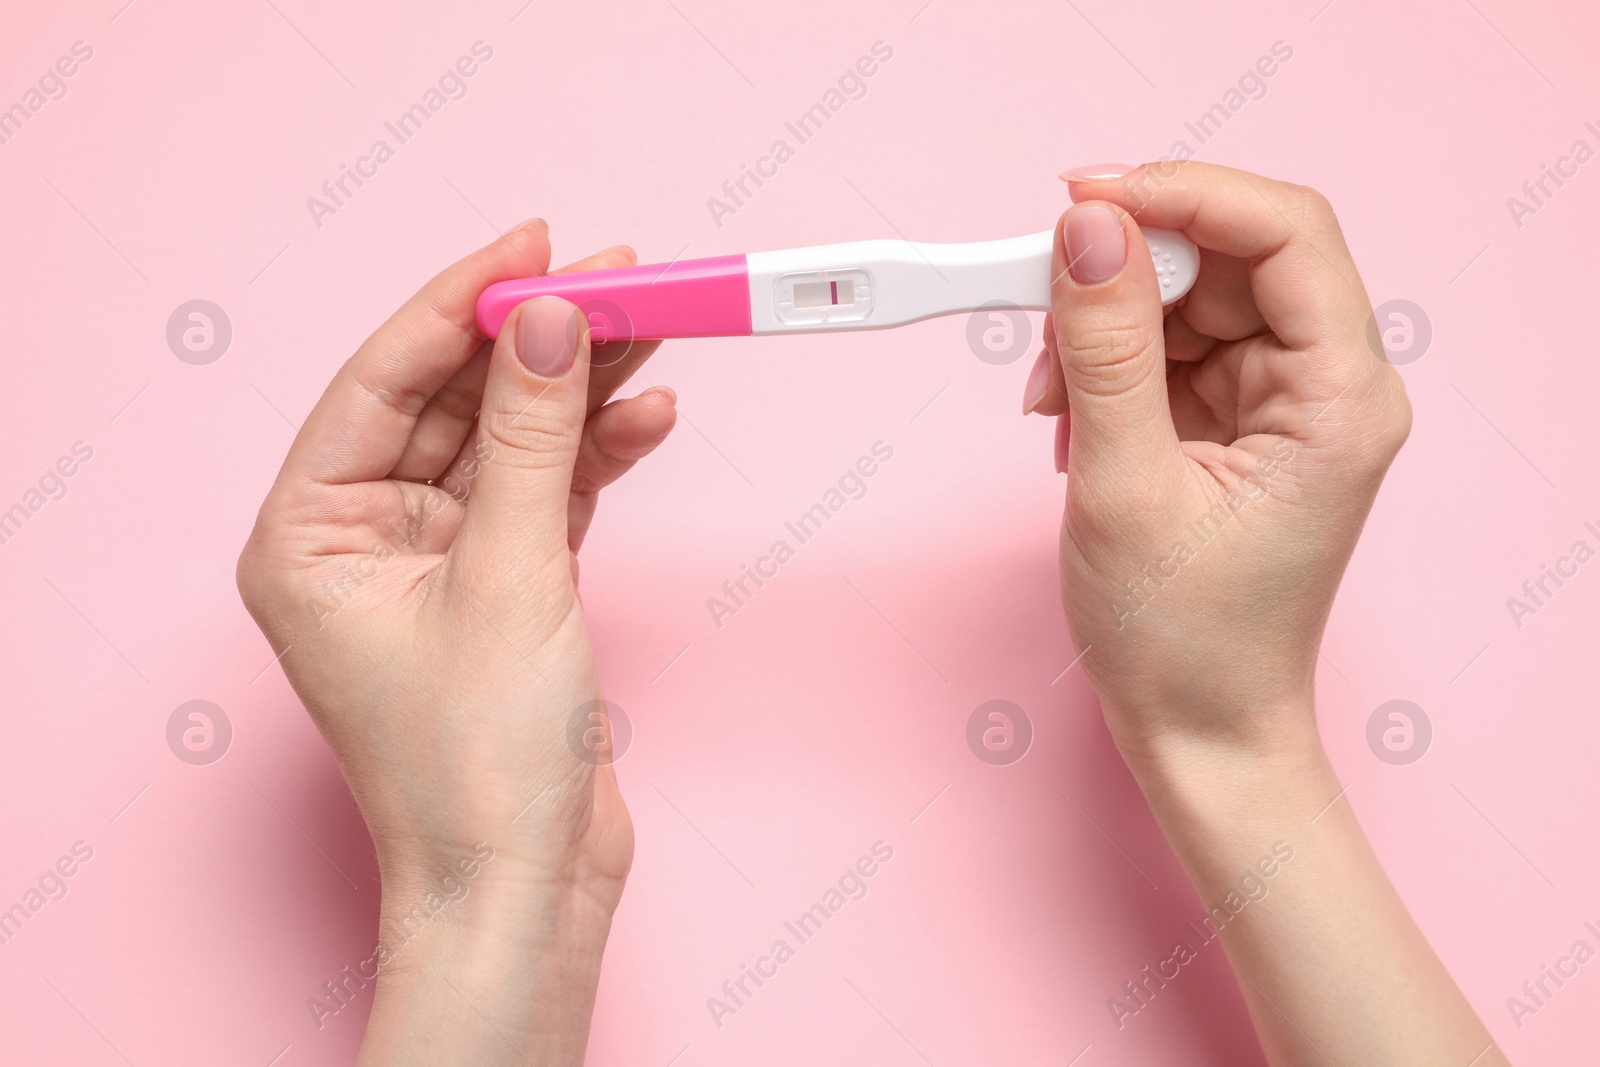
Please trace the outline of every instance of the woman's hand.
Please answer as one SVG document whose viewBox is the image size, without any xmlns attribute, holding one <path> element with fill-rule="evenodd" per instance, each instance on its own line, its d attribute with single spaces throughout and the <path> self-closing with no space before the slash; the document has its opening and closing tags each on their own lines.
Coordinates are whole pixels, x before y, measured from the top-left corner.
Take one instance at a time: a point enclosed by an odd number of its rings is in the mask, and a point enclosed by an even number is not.
<svg viewBox="0 0 1600 1067">
<path fill-rule="evenodd" d="M 1410 429 L 1410 412 L 1398 374 L 1384 359 L 1366 294 L 1327 200 L 1310 190 L 1219 167 L 1193 163 L 1147 165 L 1122 178 L 1076 181 L 1057 237 L 1051 332 L 1023 406 L 1060 416 L 1056 462 L 1069 476 L 1060 550 L 1062 586 L 1070 627 L 1115 738 L 1201 898 L 1207 937 L 1222 939 L 1269 1061 L 1276 1067 L 1346 1063 L 1498 1067 L 1506 1062 L 1395 894 L 1363 834 L 1320 745 L 1313 702 L 1317 649 L 1336 589 L 1383 476 Z M 1184 231 L 1201 249 L 1201 275 L 1181 306 L 1164 317 L 1156 277 L 1135 217 L 1143 224 Z M 1108 1002 L 1118 1028 L 1154 1005 L 1130 985 L 1130 996 Z"/>
<path fill-rule="evenodd" d="M 1309 711 L 1318 644 L 1334 595 L 1382 477 L 1410 429 L 1410 411 L 1399 375 L 1383 358 L 1366 293 L 1328 202 L 1314 191 L 1214 165 L 1152 164 L 1119 179 L 1071 181 L 1074 205 L 1057 229 L 1051 329 L 1033 380 L 1034 411 L 1060 415 L 1056 463 L 1070 474 L 1060 553 L 1063 591 L 1071 630 L 1119 744 L 1133 759 L 1153 744 L 1219 741 L 1270 747 L 1314 737 Z M 1202 269 L 1193 290 L 1166 317 L 1139 224 L 1183 231 L 1201 247 Z"/>
<path fill-rule="evenodd" d="M 675 397 L 665 388 L 606 403 L 655 346 L 590 345 L 587 325 L 568 302 L 539 298 L 514 309 L 497 342 L 487 342 L 474 323 L 475 298 L 488 284 L 549 269 L 548 227 L 534 219 L 437 276 L 382 326 L 342 368 L 298 434 L 238 564 L 240 592 L 340 764 L 374 839 L 383 882 L 379 986 L 362 1062 L 580 1062 L 603 944 L 633 855 L 632 828 L 609 764 L 600 688 L 577 585 L 576 558 L 599 491 L 660 444 L 673 426 Z M 573 265 L 570 270 L 632 265 L 632 251 L 617 247 Z"/>
</svg>

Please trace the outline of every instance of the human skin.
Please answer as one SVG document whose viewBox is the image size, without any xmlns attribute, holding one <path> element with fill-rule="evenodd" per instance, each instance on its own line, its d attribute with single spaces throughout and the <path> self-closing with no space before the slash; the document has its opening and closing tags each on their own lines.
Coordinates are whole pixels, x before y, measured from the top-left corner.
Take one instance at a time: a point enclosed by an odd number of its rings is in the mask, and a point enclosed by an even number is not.
<svg viewBox="0 0 1600 1067">
<path fill-rule="evenodd" d="M 543 297 L 517 307 L 494 344 L 479 334 L 472 315 L 477 295 L 493 281 L 545 273 L 551 256 L 546 225 L 533 219 L 437 276 L 391 318 L 346 363 L 301 428 L 238 563 L 240 593 L 336 757 L 373 837 L 382 880 L 380 934 L 386 944 L 360 1064 L 581 1064 L 606 935 L 633 855 L 633 830 L 608 760 L 604 721 L 588 717 L 601 693 L 577 584 L 576 556 L 600 491 L 660 443 L 674 425 L 676 397 L 665 388 L 606 403 L 654 346 L 589 346 L 587 326 L 567 302 Z M 414 918 L 441 886 L 465 886 L 465 895 L 429 919 Z M 567 269 L 631 266 L 632 250 L 616 247 Z M 458 865 L 476 851 L 493 853 L 468 876 Z"/>
<path fill-rule="evenodd" d="M 1293 860 L 1275 869 L 1268 897 L 1237 910 L 1220 932 L 1269 1062 L 1277 1067 L 1333 1063 L 1488 1067 L 1506 1061 L 1418 929 L 1369 846 L 1321 744 L 1313 705 L 1319 645 L 1337 587 L 1385 472 L 1410 431 L 1411 413 L 1398 372 L 1383 358 L 1368 298 L 1330 205 L 1315 190 L 1193 162 L 1085 168 L 1065 174 L 1074 203 L 1057 226 L 1050 331 L 1026 390 L 1024 409 L 1058 417 L 1056 466 L 1068 474 L 1060 547 L 1062 593 L 1071 632 L 1114 738 L 1207 909 L 1224 904 L 1281 841 Z M 1181 230 L 1203 250 L 1199 280 L 1177 308 L 1164 315 L 1157 281 L 1139 225 Z"/>
<path fill-rule="evenodd" d="M 1271 1063 L 1505 1064 L 1394 892 L 1361 832 L 1320 744 L 1312 702 L 1317 647 L 1338 583 L 1384 473 L 1410 428 L 1403 387 L 1372 338 L 1371 308 L 1327 202 L 1307 189 L 1191 163 L 1103 181 L 1072 176 L 1073 207 L 1058 226 L 1048 345 L 1028 383 L 1024 408 L 1059 417 L 1057 466 L 1069 472 L 1059 560 L 1070 629 L 1115 739 L 1205 904 L 1220 904 L 1281 840 L 1295 850 L 1265 897 L 1225 924 L 1221 936 Z M 301 428 L 238 563 L 239 589 L 339 763 L 372 834 L 383 881 L 381 932 L 404 924 L 463 858 L 492 848 L 458 900 L 389 945 L 361 1053 L 361 1064 L 578 1064 L 583 1057 L 604 944 L 632 857 L 633 831 L 605 753 L 572 744 L 601 693 L 579 595 L 576 557 L 600 491 L 663 441 L 675 417 L 670 390 L 607 403 L 651 349 L 593 350 L 572 306 L 547 296 L 516 308 L 494 344 L 476 332 L 472 304 L 487 284 L 548 269 L 548 229 L 534 220 L 439 275 L 360 347 Z M 1178 310 L 1165 316 L 1136 221 L 1185 231 L 1203 249 L 1201 278 Z M 633 253 L 619 247 L 567 269 L 628 265 Z M 1214 527 L 1202 543 L 1191 531 L 1203 519 Z"/>
</svg>

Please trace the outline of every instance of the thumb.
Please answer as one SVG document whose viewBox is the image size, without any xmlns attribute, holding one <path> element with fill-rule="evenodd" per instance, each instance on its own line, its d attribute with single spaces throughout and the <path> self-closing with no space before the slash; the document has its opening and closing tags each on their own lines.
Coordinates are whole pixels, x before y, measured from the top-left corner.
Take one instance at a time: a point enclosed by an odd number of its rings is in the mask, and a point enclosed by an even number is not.
<svg viewBox="0 0 1600 1067">
<path fill-rule="evenodd" d="M 557 559 L 568 548 L 568 500 L 586 416 L 590 342 L 587 322 L 573 305 L 558 297 L 541 295 L 518 306 L 509 315 L 493 348 L 479 414 L 478 456 L 481 466 L 473 482 L 456 548 L 465 559 L 490 564 L 494 579 L 514 582 L 517 575 L 530 576 Z"/>
<path fill-rule="evenodd" d="M 1154 267 L 1145 241 L 1132 217 L 1110 204 L 1092 201 L 1075 205 L 1063 214 L 1057 229 L 1052 262 L 1052 316 L 1071 415 L 1069 459 L 1072 473 L 1098 479 L 1117 478 L 1136 469 L 1146 480 L 1158 471 L 1175 469 L 1182 456 L 1168 405 L 1162 307 Z"/>
</svg>

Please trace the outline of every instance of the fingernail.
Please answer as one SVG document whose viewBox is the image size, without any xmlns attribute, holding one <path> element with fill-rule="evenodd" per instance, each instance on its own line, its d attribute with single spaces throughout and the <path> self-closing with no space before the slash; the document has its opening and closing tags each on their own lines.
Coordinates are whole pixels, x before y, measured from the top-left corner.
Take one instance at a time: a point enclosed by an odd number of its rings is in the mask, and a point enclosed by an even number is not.
<svg viewBox="0 0 1600 1067">
<path fill-rule="evenodd" d="M 1075 167 L 1062 172 L 1059 176 L 1060 180 L 1068 182 L 1080 182 L 1110 180 L 1125 176 L 1136 169 L 1129 165 L 1117 163 L 1100 163 Z"/>
<path fill-rule="evenodd" d="M 1049 366 L 1049 353 L 1047 349 L 1042 349 L 1029 374 L 1025 387 L 1023 401 L 1023 414 L 1027 415 L 1033 412 L 1045 396 L 1050 379 Z"/>
<path fill-rule="evenodd" d="M 677 396 L 676 392 L 671 387 L 665 386 L 653 386 L 646 392 L 653 392 L 665 396 L 669 402 L 674 405 L 676 404 Z"/>
<path fill-rule="evenodd" d="M 1054 454 L 1055 468 L 1058 473 L 1064 474 L 1068 472 L 1068 451 L 1070 432 L 1070 414 L 1065 413 L 1057 417 L 1054 447 Z"/>
<path fill-rule="evenodd" d="M 545 378 L 559 378 L 566 374 L 573 365 L 580 339 L 579 319 L 576 309 L 566 301 L 556 297 L 542 296 L 524 303 L 519 316 L 516 339 L 517 356 L 530 372 Z"/>
<path fill-rule="evenodd" d="M 1069 272 L 1079 284 L 1094 285 L 1108 281 L 1118 274 L 1126 262 L 1127 242 L 1120 216 L 1110 207 L 1104 204 L 1090 203 L 1075 206 L 1067 211 L 1064 229 L 1065 249 Z"/>
</svg>

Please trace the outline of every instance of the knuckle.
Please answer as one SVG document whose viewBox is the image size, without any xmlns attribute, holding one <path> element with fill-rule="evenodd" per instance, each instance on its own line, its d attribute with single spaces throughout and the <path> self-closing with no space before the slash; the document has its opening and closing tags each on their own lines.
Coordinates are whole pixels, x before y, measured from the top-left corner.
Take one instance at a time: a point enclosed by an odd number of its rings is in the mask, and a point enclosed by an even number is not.
<svg viewBox="0 0 1600 1067">
<path fill-rule="evenodd" d="M 1154 363 L 1147 354 L 1155 342 L 1154 335 L 1142 324 L 1106 323 L 1089 325 L 1076 331 L 1063 346 L 1067 351 L 1066 370 L 1081 390 L 1092 393 L 1123 393 L 1143 381 L 1149 374 Z"/>
<path fill-rule="evenodd" d="M 1339 422 L 1342 427 L 1342 439 L 1353 471 L 1365 476 L 1375 474 L 1380 477 L 1391 464 L 1409 437 L 1413 422 L 1413 409 L 1400 376 L 1392 367 L 1383 366 L 1374 378 L 1364 383 L 1358 400 Z"/>
<path fill-rule="evenodd" d="M 248 611 L 254 612 L 261 598 L 262 586 L 258 558 L 254 550 L 253 538 L 246 543 L 237 560 L 235 570 L 235 584 L 242 601 Z"/>
<path fill-rule="evenodd" d="M 235 582 L 241 601 L 249 614 L 264 626 L 278 616 L 283 605 L 293 598 L 293 583 L 282 567 L 276 565 L 270 551 L 260 543 L 260 531 L 254 532 L 241 550 L 235 569 Z"/>
<path fill-rule="evenodd" d="M 493 451 L 495 461 L 508 463 L 527 468 L 542 468 L 559 464 L 574 450 L 576 442 L 571 428 L 560 413 L 543 404 L 535 403 L 522 410 L 513 410 L 506 408 L 485 409 L 480 416 L 480 425 Z"/>
<path fill-rule="evenodd" d="M 1384 409 L 1384 429 L 1383 440 L 1391 457 L 1401 449 L 1409 437 L 1413 424 L 1413 407 L 1399 374 L 1389 367 L 1387 397 Z"/>
<path fill-rule="evenodd" d="M 477 414 L 481 403 L 481 397 L 478 391 L 463 386 L 452 381 L 448 383 L 434 396 L 433 401 L 443 411 L 454 418 L 462 420 L 469 420 Z"/>
<path fill-rule="evenodd" d="M 346 363 L 346 371 L 359 390 L 376 402 L 408 418 L 416 418 L 425 407 L 429 397 L 408 384 L 387 381 L 382 372 L 365 366 L 357 356 Z"/>
<path fill-rule="evenodd" d="M 1309 186 L 1298 185 L 1293 187 L 1294 193 L 1293 205 L 1301 223 L 1320 232 L 1337 229 L 1338 225 L 1336 213 L 1331 201 L 1320 191 Z"/>
</svg>

